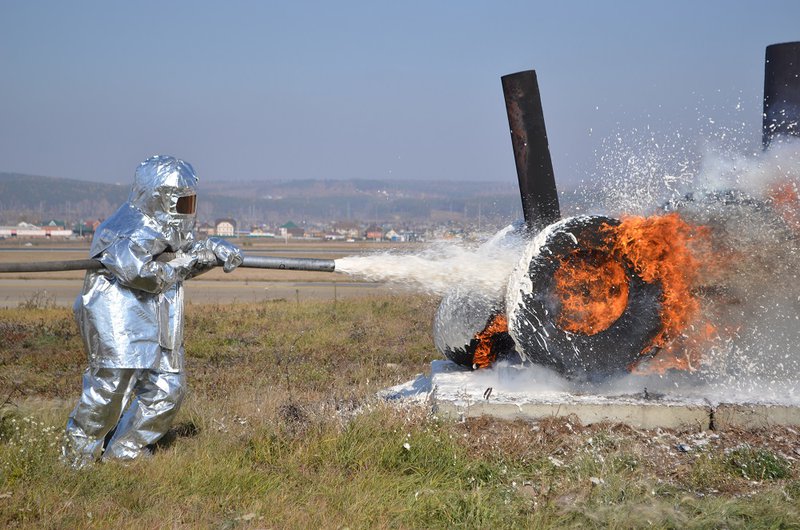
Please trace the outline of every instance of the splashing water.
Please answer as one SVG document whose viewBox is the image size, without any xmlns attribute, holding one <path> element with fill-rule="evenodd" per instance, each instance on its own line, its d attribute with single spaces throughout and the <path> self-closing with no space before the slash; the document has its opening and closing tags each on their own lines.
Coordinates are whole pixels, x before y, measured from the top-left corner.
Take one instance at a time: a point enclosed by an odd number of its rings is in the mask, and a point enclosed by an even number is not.
<svg viewBox="0 0 800 530">
<path fill-rule="evenodd" d="M 648 133 L 639 139 L 619 134 L 605 144 L 591 188 L 580 190 L 583 206 L 562 205 L 568 214 L 595 213 L 619 217 L 623 215 L 648 215 L 656 212 L 675 211 L 692 224 L 710 227 L 719 267 L 705 272 L 700 314 L 687 328 L 699 328 L 709 321 L 720 332 L 702 346 L 702 363 L 692 372 L 669 371 L 665 374 L 630 375 L 601 383 L 575 383 L 535 366 L 530 373 L 547 372 L 545 379 L 522 375 L 520 385 L 534 391 L 553 388 L 578 393 L 609 394 L 648 391 L 717 402 L 764 402 L 800 404 L 800 199 L 800 140 L 786 141 L 763 152 L 747 144 L 741 131 L 726 130 L 716 133 L 706 131 L 700 147 L 689 145 L 689 139 L 677 134 L 663 139 Z M 537 242 L 517 241 L 512 245 L 485 244 L 477 248 L 455 243 L 436 244 L 414 254 L 385 253 L 336 259 L 336 271 L 368 280 L 385 282 L 439 296 L 454 291 L 501 299 L 515 265 L 527 255 Z M 508 307 L 515 302 L 506 298 Z"/>
<path fill-rule="evenodd" d="M 672 141 L 647 135 L 641 142 L 617 136 L 605 146 L 609 150 L 601 159 L 596 183 L 602 189 L 584 190 L 584 207 L 577 212 L 610 215 L 645 215 L 674 211 L 691 224 L 710 228 L 715 264 L 702 272 L 699 313 L 686 329 L 688 336 L 710 327 L 718 333 L 697 344 L 702 358 L 692 371 L 671 370 L 663 374 L 634 374 L 601 383 L 580 383 L 560 379 L 554 372 L 545 379 L 551 383 L 543 386 L 539 378 L 520 375 L 532 385 L 533 394 L 552 386 L 574 393 L 607 395 L 641 392 L 643 388 L 677 398 L 700 399 L 714 403 L 737 402 L 800 404 L 800 139 L 773 144 L 766 153 L 738 140 L 733 130 L 718 132 L 719 142 L 711 135 L 703 139 L 701 147 L 691 146 L 677 134 Z M 524 256 L 537 245 L 535 240 L 520 252 L 524 263 L 531 261 Z M 507 307 L 513 307 L 513 296 L 506 299 Z M 534 367 L 532 373 L 539 374 L 541 367 Z"/>
<path fill-rule="evenodd" d="M 677 128 L 671 123 L 655 120 L 652 125 L 628 131 L 618 130 L 602 140 L 600 148 L 595 152 L 595 166 L 584 171 L 589 177 L 582 181 L 575 192 L 580 204 L 576 213 L 596 213 L 618 217 L 625 214 L 647 215 L 656 211 L 666 202 L 699 187 L 705 187 L 725 169 L 742 170 L 740 163 L 745 159 L 759 158 L 760 148 L 754 147 L 750 124 L 736 117 L 742 113 L 740 103 L 733 109 L 714 109 L 732 116 L 731 123 L 723 125 L 696 110 L 698 117 L 695 126 Z M 565 205 L 569 216 L 569 205 Z"/>
<path fill-rule="evenodd" d="M 718 257 L 716 270 L 707 271 L 706 285 L 713 287 L 713 292 L 703 297 L 703 316 L 720 330 L 718 337 L 705 345 L 702 364 L 698 374 L 706 383 L 711 395 L 740 399 L 800 403 L 800 284 L 800 231 L 795 222 L 800 203 L 797 199 L 797 187 L 800 182 L 800 141 L 795 140 L 771 147 L 769 151 L 749 156 L 706 156 L 700 180 L 707 191 L 675 203 L 675 207 L 689 221 L 710 227 L 715 253 Z M 788 190 L 790 197 L 778 196 Z"/>
</svg>

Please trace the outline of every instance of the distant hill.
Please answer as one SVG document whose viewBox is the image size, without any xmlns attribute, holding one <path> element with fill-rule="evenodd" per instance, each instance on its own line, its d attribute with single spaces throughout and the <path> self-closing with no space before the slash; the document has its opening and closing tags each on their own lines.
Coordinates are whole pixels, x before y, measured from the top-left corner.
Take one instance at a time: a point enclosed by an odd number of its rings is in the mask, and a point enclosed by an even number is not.
<svg viewBox="0 0 800 530">
<path fill-rule="evenodd" d="M 365 222 L 408 224 L 448 221 L 467 222 L 479 218 L 485 222 L 502 224 L 521 216 L 520 201 L 516 183 L 483 182 L 355 180 L 301 180 L 291 181 L 201 182 L 198 211 L 199 221 L 212 221 L 217 218 L 230 217 L 237 219 L 242 227 L 262 223 L 281 223 L 288 221 L 316 223 L 350 219 Z M 128 197 L 129 185 L 117 185 L 69 179 L 0 172 L 0 223 L 14 223 L 24 220 L 33 222 L 53 218 L 75 221 L 79 219 L 106 218 Z"/>
<path fill-rule="evenodd" d="M 87 219 L 107 216 L 128 196 L 129 187 L 70 179 L 9 173 L 0 173 L 0 219 L 4 223 L 13 223 L 22 220 L 37 222 L 42 219 L 51 218 L 70 220 Z"/>
</svg>

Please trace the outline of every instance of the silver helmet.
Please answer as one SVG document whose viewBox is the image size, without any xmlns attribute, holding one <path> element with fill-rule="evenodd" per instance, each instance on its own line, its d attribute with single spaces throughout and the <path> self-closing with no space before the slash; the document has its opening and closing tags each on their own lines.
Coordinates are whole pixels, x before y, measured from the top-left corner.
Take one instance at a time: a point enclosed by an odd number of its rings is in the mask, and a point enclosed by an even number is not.
<svg viewBox="0 0 800 530">
<path fill-rule="evenodd" d="M 163 229 L 183 242 L 191 240 L 196 218 L 196 186 L 198 181 L 193 168 L 188 162 L 169 156 L 158 155 L 149 158 L 140 164 L 135 173 L 135 178 L 129 201 L 131 205 L 147 216 L 155 220 Z"/>
</svg>

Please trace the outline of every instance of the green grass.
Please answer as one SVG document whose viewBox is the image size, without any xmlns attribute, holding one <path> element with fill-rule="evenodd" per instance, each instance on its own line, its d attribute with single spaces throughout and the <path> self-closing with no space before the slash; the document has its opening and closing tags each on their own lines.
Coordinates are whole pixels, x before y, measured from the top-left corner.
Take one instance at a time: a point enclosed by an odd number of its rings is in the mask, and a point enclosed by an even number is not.
<svg viewBox="0 0 800 530">
<path fill-rule="evenodd" d="M 745 445 L 732 451 L 726 460 L 726 463 L 732 470 L 746 479 L 753 480 L 767 480 L 784 479 L 791 476 L 791 470 L 789 461 L 784 457 L 777 455 L 770 451 Z"/>
<path fill-rule="evenodd" d="M 187 307 L 188 397 L 170 434 L 159 444 L 153 458 L 128 464 L 104 463 L 79 472 L 61 466 L 57 458 L 64 421 L 78 395 L 85 359 L 70 310 L 46 307 L 0 310 L 0 491 L 0 528 L 573 528 L 800 528 L 800 478 L 792 451 L 800 445 L 796 431 L 776 427 L 770 430 L 721 432 L 687 453 L 676 451 L 675 444 L 703 434 L 694 432 L 644 431 L 608 424 L 584 426 L 573 420 L 552 418 L 536 423 L 479 418 L 460 422 L 440 420 L 425 407 L 393 407 L 374 397 L 378 390 L 409 379 L 438 357 L 430 339 L 430 325 L 436 302 L 427 298 L 400 296 L 331 302 L 266 302 L 261 304 Z"/>
</svg>

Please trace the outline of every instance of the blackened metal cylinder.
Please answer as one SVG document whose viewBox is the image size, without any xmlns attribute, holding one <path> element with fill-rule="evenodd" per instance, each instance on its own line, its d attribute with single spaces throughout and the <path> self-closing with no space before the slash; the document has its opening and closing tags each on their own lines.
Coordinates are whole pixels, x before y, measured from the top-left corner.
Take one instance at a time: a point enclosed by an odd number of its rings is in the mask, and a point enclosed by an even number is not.
<svg viewBox="0 0 800 530">
<path fill-rule="evenodd" d="M 800 42 L 789 42 L 771 45 L 766 48 L 765 67 L 763 121 L 763 131 L 762 142 L 765 149 L 775 140 L 787 136 L 800 137 Z"/>
<path fill-rule="evenodd" d="M 525 222 L 530 233 L 536 233 L 548 225 L 560 220 L 560 211 L 557 193 L 536 72 L 530 70 L 507 75 L 501 78 L 507 111 Z"/>
</svg>

